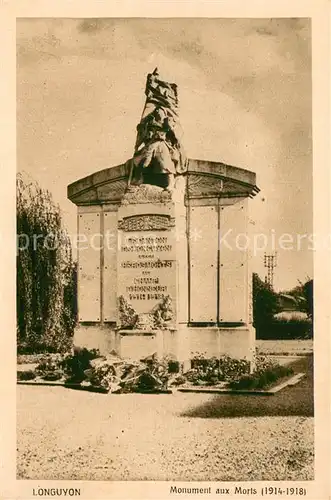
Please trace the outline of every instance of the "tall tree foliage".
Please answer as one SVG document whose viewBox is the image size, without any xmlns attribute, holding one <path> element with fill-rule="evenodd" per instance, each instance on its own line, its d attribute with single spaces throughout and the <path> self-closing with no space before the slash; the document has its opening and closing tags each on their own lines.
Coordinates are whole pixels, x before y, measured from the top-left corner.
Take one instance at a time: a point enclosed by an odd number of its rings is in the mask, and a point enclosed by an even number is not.
<svg viewBox="0 0 331 500">
<path fill-rule="evenodd" d="M 67 234 L 62 228 L 62 221 L 59 207 L 55 205 L 49 192 L 40 188 L 37 183 L 22 174 L 18 174 L 17 179 L 17 340 L 19 349 L 29 351 L 59 351 L 67 348 L 70 343 L 76 318 L 76 297 L 75 282 L 76 270 L 72 258 L 71 245 Z"/>
<path fill-rule="evenodd" d="M 305 300 L 305 309 L 307 313 L 309 318 L 314 319 L 314 306 L 313 287 L 314 289 L 313 283 L 313 279 L 309 279 L 302 285 L 303 289 L 303 292 Z"/>
<path fill-rule="evenodd" d="M 253 273 L 253 323 L 256 329 L 265 327 L 263 326 L 269 325 L 272 321 L 274 314 L 279 311 L 278 300 L 278 296 L 272 289 L 270 285 L 261 280 L 257 273 Z"/>
<path fill-rule="evenodd" d="M 300 305 L 301 309 L 307 313 L 309 318 L 313 320 L 313 279 L 307 277 L 307 279 L 304 283 L 300 281 L 298 285 L 292 289 L 288 291 L 284 292 L 294 297 L 300 301 Z"/>
</svg>

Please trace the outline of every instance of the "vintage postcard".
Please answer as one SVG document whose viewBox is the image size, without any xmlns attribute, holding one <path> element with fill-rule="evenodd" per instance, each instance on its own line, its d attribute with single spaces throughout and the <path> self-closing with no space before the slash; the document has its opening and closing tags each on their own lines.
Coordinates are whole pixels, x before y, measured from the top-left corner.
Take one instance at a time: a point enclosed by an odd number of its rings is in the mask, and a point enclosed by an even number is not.
<svg viewBox="0 0 331 500">
<path fill-rule="evenodd" d="M 5 319 L 3 334 L 3 459 L 0 495 L 3 500 L 78 497 L 87 499 L 148 498 L 329 498 L 329 300 L 330 280 L 329 68 L 330 14 L 326 2 L 216 2 L 124 2 L 108 5 L 79 2 L 38 3 L 20 2 L 2 5 L 3 112 L 2 149 L 4 172 L 2 199 L 3 284 L 2 314 Z"/>
</svg>

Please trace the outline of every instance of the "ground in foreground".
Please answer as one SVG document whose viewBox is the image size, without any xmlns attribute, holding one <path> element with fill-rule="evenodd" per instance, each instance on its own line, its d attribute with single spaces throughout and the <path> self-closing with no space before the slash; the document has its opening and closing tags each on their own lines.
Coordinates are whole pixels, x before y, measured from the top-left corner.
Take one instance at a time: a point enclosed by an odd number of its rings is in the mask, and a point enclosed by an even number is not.
<svg viewBox="0 0 331 500">
<path fill-rule="evenodd" d="M 18 386 L 18 479 L 33 479 L 130 480 L 176 480 L 243 481 L 266 480 L 313 480 L 313 425 L 312 366 L 308 366 L 308 376 L 295 387 L 285 389 L 274 396 L 212 396 L 203 394 L 145 395 L 134 394 L 114 395 L 103 395 L 70 390 L 60 387 L 40 387 Z M 300 362 L 308 364 L 309 358 L 305 358 Z"/>
</svg>

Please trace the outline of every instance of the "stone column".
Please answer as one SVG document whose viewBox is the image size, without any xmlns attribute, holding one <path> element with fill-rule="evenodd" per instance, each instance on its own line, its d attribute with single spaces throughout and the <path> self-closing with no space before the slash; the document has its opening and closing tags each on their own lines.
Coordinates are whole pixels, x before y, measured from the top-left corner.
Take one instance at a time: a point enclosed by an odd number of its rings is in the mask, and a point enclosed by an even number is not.
<svg viewBox="0 0 331 500">
<path fill-rule="evenodd" d="M 184 370 L 189 368 L 190 362 L 190 342 L 188 326 L 189 319 L 188 315 L 189 305 L 188 259 L 188 235 L 187 212 L 187 208 L 185 204 L 185 199 L 187 183 L 187 179 L 183 176 L 178 176 L 175 182 L 175 187 L 173 195 L 175 214 L 175 225 L 174 229 L 176 249 L 177 273 L 177 328 L 174 347 L 174 352 L 176 359 L 183 363 Z"/>
</svg>

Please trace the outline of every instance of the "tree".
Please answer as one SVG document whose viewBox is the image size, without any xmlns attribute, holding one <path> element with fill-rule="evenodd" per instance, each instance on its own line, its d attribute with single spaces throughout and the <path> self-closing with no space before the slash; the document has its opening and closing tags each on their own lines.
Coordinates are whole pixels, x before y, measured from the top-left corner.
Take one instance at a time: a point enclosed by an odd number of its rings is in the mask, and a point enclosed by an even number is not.
<svg viewBox="0 0 331 500">
<path fill-rule="evenodd" d="M 18 348 L 33 352 L 46 350 L 55 351 L 66 349 L 70 343 L 76 319 L 76 301 L 75 278 L 76 269 L 72 259 L 71 245 L 67 233 L 63 230 L 60 209 L 55 204 L 50 193 L 40 188 L 36 182 L 28 178 L 25 174 L 19 173 L 17 177 L 17 334 Z"/>
<path fill-rule="evenodd" d="M 254 327 L 258 329 L 271 323 L 274 315 L 279 310 L 277 294 L 273 291 L 270 285 L 261 280 L 257 273 L 253 273 L 253 321 Z"/>
<path fill-rule="evenodd" d="M 313 320 L 313 279 L 307 277 L 305 282 L 298 281 L 298 285 L 288 291 L 284 292 L 285 293 L 292 296 L 299 302 L 300 306 L 300 310 L 306 312 L 309 318 Z"/>
<path fill-rule="evenodd" d="M 314 317 L 314 309 L 313 288 L 313 279 L 309 279 L 309 280 L 305 282 L 302 286 L 303 291 L 303 295 L 305 299 L 305 309 L 307 313 L 309 318 L 313 321 Z"/>
</svg>

